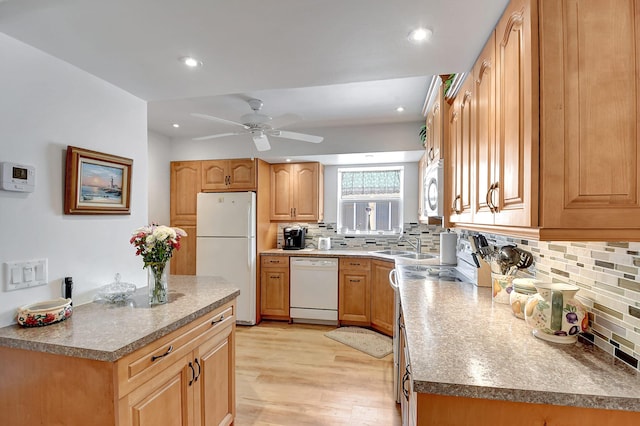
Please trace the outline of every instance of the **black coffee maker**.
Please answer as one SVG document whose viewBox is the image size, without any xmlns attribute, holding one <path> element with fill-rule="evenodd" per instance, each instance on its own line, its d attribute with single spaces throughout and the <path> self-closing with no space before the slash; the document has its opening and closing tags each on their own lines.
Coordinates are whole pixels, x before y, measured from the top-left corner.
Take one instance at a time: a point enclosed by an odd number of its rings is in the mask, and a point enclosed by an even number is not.
<svg viewBox="0 0 640 426">
<path fill-rule="evenodd" d="M 305 237 L 307 229 L 303 227 L 297 226 L 287 227 L 283 228 L 284 239 L 283 250 L 299 250 L 305 248 Z"/>
</svg>

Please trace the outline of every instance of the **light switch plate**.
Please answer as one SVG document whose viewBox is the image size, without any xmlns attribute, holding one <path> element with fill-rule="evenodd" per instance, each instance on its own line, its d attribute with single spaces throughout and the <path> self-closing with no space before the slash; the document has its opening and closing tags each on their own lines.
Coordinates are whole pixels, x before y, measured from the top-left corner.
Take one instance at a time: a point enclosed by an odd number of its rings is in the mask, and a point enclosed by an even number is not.
<svg viewBox="0 0 640 426">
<path fill-rule="evenodd" d="M 48 281 L 48 259 L 37 259 L 28 261 L 12 261 L 4 263 L 4 273 L 5 291 L 10 291 L 39 286 L 46 285 Z"/>
</svg>

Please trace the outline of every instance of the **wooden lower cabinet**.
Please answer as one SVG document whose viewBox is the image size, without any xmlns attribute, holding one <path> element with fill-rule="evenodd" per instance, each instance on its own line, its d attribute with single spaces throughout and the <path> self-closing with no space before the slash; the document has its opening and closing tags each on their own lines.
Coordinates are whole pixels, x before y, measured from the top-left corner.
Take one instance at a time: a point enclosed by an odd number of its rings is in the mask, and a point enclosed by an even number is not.
<svg viewBox="0 0 640 426">
<path fill-rule="evenodd" d="M 260 287 L 261 294 L 260 301 L 260 310 L 263 318 L 271 319 L 290 320 L 290 291 L 289 268 L 289 256 L 275 256 L 261 255 L 261 262 Z"/>
<path fill-rule="evenodd" d="M 196 275 L 196 254 L 197 250 L 196 225 L 187 225 L 173 224 L 170 226 L 181 228 L 187 233 L 187 237 L 182 237 L 180 244 L 181 246 L 179 250 L 175 250 L 170 261 L 170 273 L 174 275 Z"/>
<path fill-rule="evenodd" d="M 341 258 L 339 262 L 339 297 L 338 318 L 340 323 L 367 326 L 371 325 L 370 308 L 370 260 L 358 258 Z"/>
<path fill-rule="evenodd" d="M 394 292 L 389 283 L 389 273 L 394 267 L 394 262 L 389 261 L 371 260 L 371 327 L 376 330 L 390 336 L 393 336 L 394 314 Z"/>
<path fill-rule="evenodd" d="M 235 302 L 231 302 L 206 315 L 114 362 L 101 361 L 5 347 L 0 348 L 0 375 L 2 382 L 0 389 L 0 425 L 42 424 L 115 426 L 155 426 L 159 425 L 192 426 L 231 425 L 235 416 Z"/>
</svg>

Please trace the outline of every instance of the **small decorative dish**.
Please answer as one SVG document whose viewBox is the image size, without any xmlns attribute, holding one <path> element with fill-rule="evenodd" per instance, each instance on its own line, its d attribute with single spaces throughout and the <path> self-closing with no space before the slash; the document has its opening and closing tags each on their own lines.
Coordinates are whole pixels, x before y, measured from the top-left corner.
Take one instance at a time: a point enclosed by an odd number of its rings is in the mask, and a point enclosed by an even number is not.
<svg viewBox="0 0 640 426">
<path fill-rule="evenodd" d="M 71 299 L 58 298 L 52 300 L 40 302 L 24 306 L 18 309 L 17 320 L 19 324 L 25 327 L 38 327 L 53 324 L 64 320 L 72 316 L 73 308 L 71 304 Z"/>
<path fill-rule="evenodd" d="M 130 298 L 136 291 L 136 287 L 133 283 L 120 282 L 120 274 L 116 274 L 115 278 L 115 282 L 111 283 L 102 287 L 98 290 L 98 298 L 113 303 L 123 302 Z"/>
</svg>

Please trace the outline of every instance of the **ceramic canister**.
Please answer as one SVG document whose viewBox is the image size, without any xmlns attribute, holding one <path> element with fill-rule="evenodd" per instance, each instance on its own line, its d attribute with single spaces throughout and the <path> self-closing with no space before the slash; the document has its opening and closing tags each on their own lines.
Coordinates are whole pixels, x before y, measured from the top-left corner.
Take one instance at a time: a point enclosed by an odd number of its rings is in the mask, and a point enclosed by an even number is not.
<svg viewBox="0 0 640 426">
<path fill-rule="evenodd" d="M 509 304 L 510 296 L 511 291 L 512 293 L 512 283 L 515 276 L 513 275 L 505 275 L 497 274 L 492 272 L 491 275 L 493 291 L 492 292 L 492 298 L 494 302 L 504 304 Z"/>
<path fill-rule="evenodd" d="M 518 318 L 523 320 L 525 316 L 524 311 L 527 302 L 530 297 L 537 293 L 537 291 L 534 284 L 540 281 L 530 278 L 515 278 L 512 283 L 513 287 L 512 291 L 510 294 L 509 300 L 513 313 Z"/>
<path fill-rule="evenodd" d="M 534 336 L 544 340 L 559 343 L 574 343 L 579 333 L 586 330 L 588 326 L 588 318 L 585 307 L 573 296 L 580 290 L 578 286 L 560 283 L 536 283 L 535 286 L 538 293 L 529 298 L 525 306 L 525 322 L 532 327 Z"/>
</svg>

